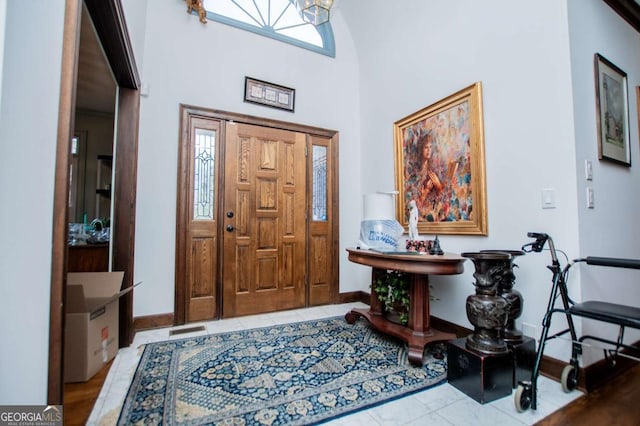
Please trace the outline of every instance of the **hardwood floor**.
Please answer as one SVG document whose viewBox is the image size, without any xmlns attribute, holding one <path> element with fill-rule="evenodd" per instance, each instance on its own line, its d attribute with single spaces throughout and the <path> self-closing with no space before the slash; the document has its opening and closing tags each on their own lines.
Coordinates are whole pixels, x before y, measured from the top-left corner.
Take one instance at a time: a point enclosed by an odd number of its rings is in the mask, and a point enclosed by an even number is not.
<svg viewBox="0 0 640 426">
<path fill-rule="evenodd" d="M 614 425 L 623 426 L 639 425 L 640 412 L 640 363 L 625 373 L 572 403 L 537 423 L 538 426 L 569 426 L 573 425 L 588 426 Z M 75 425 L 84 425 L 89 417 L 94 404 L 100 392 L 103 383 L 111 366 L 111 361 L 99 373 L 86 383 L 64 384 L 64 426 Z"/>
<path fill-rule="evenodd" d="M 81 426 L 85 425 L 89 417 L 103 385 L 113 361 L 113 360 L 108 363 L 92 378 L 89 381 L 81 383 L 66 383 L 64 386 L 64 404 L 63 408 L 64 422 L 64 426 Z"/>
<path fill-rule="evenodd" d="M 631 369 L 600 387 L 537 423 L 538 426 L 569 426 L 573 425 L 588 426 L 614 425 L 621 426 L 634 426 L 640 424 L 640 363 Z"/>
</svg>

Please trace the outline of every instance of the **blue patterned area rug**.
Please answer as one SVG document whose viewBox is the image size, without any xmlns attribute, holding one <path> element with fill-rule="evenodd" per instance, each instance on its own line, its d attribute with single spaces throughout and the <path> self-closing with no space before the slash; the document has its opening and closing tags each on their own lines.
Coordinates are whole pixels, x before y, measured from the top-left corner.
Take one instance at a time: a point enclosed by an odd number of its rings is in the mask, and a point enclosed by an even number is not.
<svg viewBox="0 0 640 426">
<path fill-rule="evenodd" d="M 347 324 L 343 316 L 325 319 L 147 344 L 120 413 L 119 424 L 220 425 L 306 425 L 319 423 L 420 391 L 446 381 L 446 356 L 442 357 L 446 347 L 442 344 L 430 345 L 425 353 L 425 366 L 416 368 L 407 362 L 407 350 L 403 343 L 373 331 L 364 318 L 351 325 Z"/>
</svg>

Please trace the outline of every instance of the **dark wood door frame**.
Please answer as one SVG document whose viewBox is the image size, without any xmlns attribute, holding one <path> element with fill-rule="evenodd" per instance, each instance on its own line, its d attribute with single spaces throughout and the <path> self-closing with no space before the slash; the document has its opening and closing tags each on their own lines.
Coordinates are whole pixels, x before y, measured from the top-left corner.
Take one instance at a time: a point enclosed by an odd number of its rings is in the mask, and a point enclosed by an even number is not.
<svg viewBox="0 0 640 426">
<path fill-rule="evenodd" d="M 632 0 L 603 0 L 614 10 L 636 30 L 636 31 L 640 32 L 640 5 Z"/>
<path fill-rule="evenodd" d="M 115 170 L 117 174 L 114 191 L 113 269 L 125 271 L 123 288 L 132 287 L 133 281 L 136 185 L 140 82 L 120 0 L 84 0 L 119 87 L 116 156 Z M 63 404 L 64 295 L 67 261 L 68 187 L 69 183 L 70 141 L 74 131 L 75 98 L 82 0 L 65 0 L 65 10 L 56 157 L 52 241 L 50 313 L 47 404 L 58 405 Z M 133 336 L 133 296 L 131 292 L 120 300 L 120 346 L 129 346 Z"/>
<path fill-rule="evenodd" d="M 338 164 L 339 140 L 337 131 L 288 122 L 194 106 L 180 104 L 180 124 L 181 138 L 186 137 L 184 131 L 189 122 L 189 118 L 194 116 L 223 121 L 227 121 L 286 130 L 330 138 L 333 148 L 331 152 L 333 156 L 331 160 L 334 167 L 335 173 L 331 181 L 332 187 L 331 191 L 332 197 L 331 204 L 333 219 L 332 261 L 335 266 L 331 280 L 333 287 L 331 303 L 339 303 L 338 279 L 339 275 L 339 218 Z M 177 253 L 184 253 L 187 247 L 187 241 L 186 234 L 176 229 L 176 265 L 175 288 L 174 325 L 186 324 L 186 305 L 187 297 L 182 283 L 186 281 L 187 267 L 179 261 L 180 257 Z M 179 191 L 177 198 L 177 223 L 184 223 L 188 215 L 188 209 L 182 208 L 184 200 Z M 180 164 L 178 173 L 184 173 L 186 169 L 186 164 Z M 224 126 L 221 126 L 220 141 L 225 139 Z M 218 282 L 221 282 L 221 271 L 218 271 Z M 222 205 L 222 200 L 217 198 L 218 205 Z M 222 259 L 218 258 L 218 265 L 222 264 Z M 219 185 L 223 186 L 225 182 L 221 180 Z M 223 230 L 219 229 L 217 234 L 221 234 Z M 219 221 L 221 228 L 224 221 Z M 217 299 L 220 304 L 219 294 Z M 216 309 L 219 314 L 221 309 Z"/>
</svg>

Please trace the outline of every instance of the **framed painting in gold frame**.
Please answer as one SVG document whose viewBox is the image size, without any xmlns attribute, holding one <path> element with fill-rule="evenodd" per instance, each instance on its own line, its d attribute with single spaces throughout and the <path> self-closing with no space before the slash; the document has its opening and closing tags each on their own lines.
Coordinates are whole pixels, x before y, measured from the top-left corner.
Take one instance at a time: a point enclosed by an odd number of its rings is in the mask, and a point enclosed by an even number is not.
<svg viewBox="0 0 640 426">
<path fill-rule="evenodd" d="M 482 100 L 482 87 L 479 81 L 457 92 L 394 123 L 395 180 L 398 193 L 396 211 L 397 219 L 406 229 L 408 225 L 408 203 L 415 199 L 418 209 L 418 233 L 423 234 L 488 235 L 486 194 Z"/>
</svg>

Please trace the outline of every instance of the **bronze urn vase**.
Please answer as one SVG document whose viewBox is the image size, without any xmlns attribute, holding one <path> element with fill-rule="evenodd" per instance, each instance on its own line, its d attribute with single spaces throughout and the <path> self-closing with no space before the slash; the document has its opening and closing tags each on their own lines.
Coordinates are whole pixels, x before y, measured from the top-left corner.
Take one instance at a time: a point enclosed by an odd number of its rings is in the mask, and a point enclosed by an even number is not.
<svg viewBox="0 0 640 426">
<path fill-rule="evenodd" d="M 515 321 L 521 315 L 523 308 L 523 298 L 520 292 L 513 289 L 515 281 L 514 267 L 518 267 L 514 263 L 515 258 L 526 254 L 520 250 L 480 250 L 484 253 L 491 253 L 495 252 L 502 253 L 507 253 L 511 255 L 511 259 L 504 262 L 502 271 L 498 285 L 498 295 L 506 299 L 509 305 L 507 322 L 502 332 L 502 337 L 508 344 L 511 343 L 517 344 L 523 342 L 523 335 L 522 331 L 516 328 Z"/>
<path fill-rule="evenodd" d="M 466 302 L 466 311 L 468 319 L 474 327 L 474 332 L 467 337 L 466 344 L 467 348 L 489 355 L 500 355 L 508 352 L 508 348 L 502 336 L 502 331 L 506 325 L 509 314 L 509 304 L 506 299 L 498 294 L 498 288 L 504 269 L 505 262 L 511 262 L 511 255 L 503 252 L 467 252 L 460 255 L 472 260 L 475 268 L 474 277 L 475 294 L 468 296 Z"/>
</svg>

